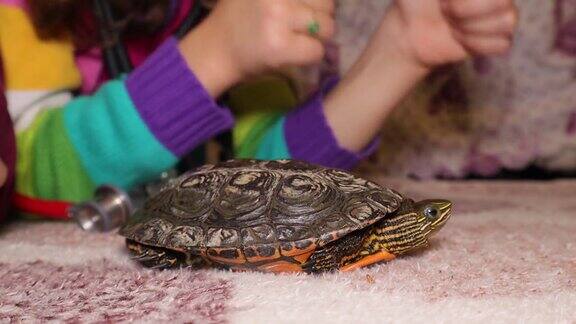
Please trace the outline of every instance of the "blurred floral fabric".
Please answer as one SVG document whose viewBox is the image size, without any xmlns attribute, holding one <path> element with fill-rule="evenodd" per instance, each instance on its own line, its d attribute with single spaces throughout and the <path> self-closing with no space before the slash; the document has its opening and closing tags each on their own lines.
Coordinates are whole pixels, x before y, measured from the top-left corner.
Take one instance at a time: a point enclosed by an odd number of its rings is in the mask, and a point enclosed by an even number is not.
<svg viewBox="0 0 576 324">
<path fill-rule="evenodd" d="M 432 74 L 399 109 L 395 110 L 383 129 L 383 145 L 380 151 L 366 166 L 398 176 L 414 176 L 419 178 L 444 177 L 462 177 L 473 174 L 487 176 L 493 175 L 504 169 L 518 170 L 533 164 L 554 171 L 576 170 L 576 0 L 543 1 L 539 0 L 516 1 L 520 8 L 520 25 L 513 50 L 503 57 L 478 59 L 458 66 L 445 67 Z M 349 68 L 364 47 L 390 0 L 340 0 L 338 16 L 339 24 L 339 62 L 341 73 Z"/>
</svg>

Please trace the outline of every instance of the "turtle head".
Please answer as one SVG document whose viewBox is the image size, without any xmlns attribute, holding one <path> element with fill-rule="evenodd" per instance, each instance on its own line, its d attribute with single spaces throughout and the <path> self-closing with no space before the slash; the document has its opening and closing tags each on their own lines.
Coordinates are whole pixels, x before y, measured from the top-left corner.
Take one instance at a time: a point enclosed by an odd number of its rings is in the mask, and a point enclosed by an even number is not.
<svg viewBox="0 0 576 324">
<path fill-rule="evenodd" d="M 415 208 L 414 208 L 418 216 L 419 220 L 425 224 L 422 230 L 426 233 L 428 237 L 432 235 L 442 228 L 450 216 L 451 214 L 452 204 L 450 201 L 437 199 L 438 200 L 425 200 L 414 204 Z"/>
<path fill-rule="evenodd" d="M 427 200 L 416 202 L 409 199 L 405 199 L 399 209 L 384 220 L 382 224 L 378 229 L 379 235 L 379 239 L 390 253 L 397 255 L 401 254 L 426 246 L 430 237 L 443 227 L 451 214 L 452 202 L 445 200 Z"/>
</svg>

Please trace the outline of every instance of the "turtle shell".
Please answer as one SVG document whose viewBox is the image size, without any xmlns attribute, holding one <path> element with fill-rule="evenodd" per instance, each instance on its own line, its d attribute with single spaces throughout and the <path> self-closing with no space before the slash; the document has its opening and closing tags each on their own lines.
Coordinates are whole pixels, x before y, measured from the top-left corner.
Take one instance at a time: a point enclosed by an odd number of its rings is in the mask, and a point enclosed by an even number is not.
<svg viewBox="0 0 576 324">
<path fill-rule="evenodd" d="M 397 209 L 403 198 L 399 193 L 343 171 L 325 168 L 299 161 L 287 160 L 273 161 L 233 160 L 215 165 L 208 165 L 183 175 L 145 204 L 119 232 L 126 238 L 142 244 L 201 255 L 215 262 L 229 266 L 250 264 L 257 266 L 288 258 L 301 263 L 316 249 L 355 231 L 369 226 Z"/>
</svg>

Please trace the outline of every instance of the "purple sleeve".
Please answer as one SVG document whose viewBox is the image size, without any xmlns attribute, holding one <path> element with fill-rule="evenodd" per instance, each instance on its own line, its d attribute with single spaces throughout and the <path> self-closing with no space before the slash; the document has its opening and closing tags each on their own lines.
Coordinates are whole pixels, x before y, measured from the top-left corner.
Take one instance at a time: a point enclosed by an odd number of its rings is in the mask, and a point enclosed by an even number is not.
<svg viewBox="0 0 576 324">
<path fill-rule="evenodd" d="M 177 40 L 169 37 L 144 63 L 127 77 L 126 86 L 136 108 L 149 129 L 161 143 L 175 155 L 180 157 L 192 150 L 196 147 L 233 126 L 233 116 L 229 110 L 219 106 L 195 76 L 180 53 Z"/>
<path fill-rule="evenodd" d="M 337 84 L 338 80 L 335 78 L 328 81 L 323 88 L 309 100 L 297 109 L 287 114 L 284 126 L 284 130 L 286 143 L 291 156 L 294 159 L 307 161 L 329 167 L 344 169 L 351 169 L 362 160 L 368 157 L 377 149 L 379 142 L 379 138 L 375 138 L 366 148 L 359 152 L 353 152 L 341 147 L 338 142 L 324 115 L 323 102 L 326 93 L 330 90 Z"/>
</svg>

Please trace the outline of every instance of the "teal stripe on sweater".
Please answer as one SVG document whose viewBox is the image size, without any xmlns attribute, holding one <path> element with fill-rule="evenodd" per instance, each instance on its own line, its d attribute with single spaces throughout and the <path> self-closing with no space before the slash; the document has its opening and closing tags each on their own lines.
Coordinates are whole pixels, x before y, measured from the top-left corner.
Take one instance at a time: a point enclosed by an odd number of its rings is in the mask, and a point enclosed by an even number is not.
<svg viewBox="0 0 576 324">
<path fill-rule="evenodd" d="M 109 81 L 95 95 L 88 97 L 80 97 L 70 102 L 65 108 L 64 118 L 71 140 L 91 178 L 97 185 L 105 183 L 112 184 L 128 189 L 137 184 L 156 178 L 160 173 L 174 165 L 177 161 L 176 157 L 157 140 L 147 127 L 134 106 L 128 94 L 123 81 Z"/>
<path fill-rule="evenodd" d="M 282 117 L 268 130 L 266 134 L 262 139 L 256 153 L 256 159 L 268 160 L 281 159 L 290 159 L 291 157 L 285 138 L 284 131 L 284 127 L 285 117 Z"/>
</svg>

